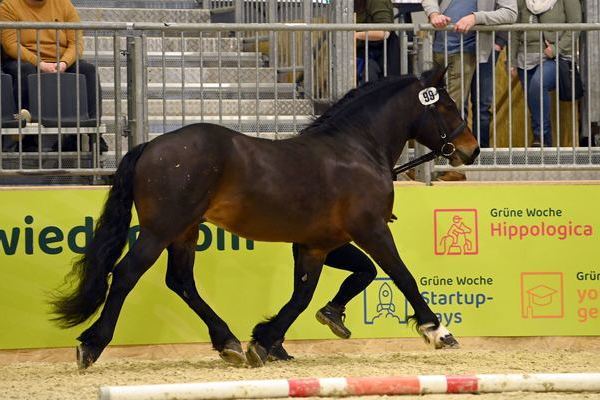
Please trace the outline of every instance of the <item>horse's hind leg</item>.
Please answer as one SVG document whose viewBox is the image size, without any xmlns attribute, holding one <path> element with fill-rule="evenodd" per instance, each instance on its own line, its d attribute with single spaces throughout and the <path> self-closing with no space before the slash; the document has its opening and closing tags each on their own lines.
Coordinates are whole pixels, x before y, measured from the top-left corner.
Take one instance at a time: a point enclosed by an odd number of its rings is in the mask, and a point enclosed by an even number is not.
<svg viewBox="0 0 600 400">
<path fill-rule="evenodd" d="M 168 247 L 168 264 L 166 278 L 166 283 L 168 287 L 180 296 L 183 300 L 207 325 L 213 346 L 225 361 L 237 365 L 244 364 L 246 359 L 239 340 L 233 334 L 227 325 L 211 308 L 201 297 L 198 292 L 195 283 L 193 272 L 195 254 L 198 235 L 198 228 L 195 224 Z"/>
<path fill-rule="evenodd" d="M 295 263 L 294 276 L 294 290 L 290 300 L 285 304 L 276 316 L 255 326 L 252 335 L 253 339 L 249 345 L 246 355 L 251 366 L 256 367 L 263 366 L 272 348 L 279 345 L 283 341 L 285 333 L 300 314 L 309 304 L 319 279 L 326 253 L 327 252 L 298 245 L 298 256 Z"/>
<path fill-rule="evenodd" d="M 81 343 L 78 347 L 77 357 L 78 365 L 81 369 L 87 368 L 96 361 L 104 349 L 112 339 L 119 314 L 126 297 L 141 277 L 154 263 L 165 247 L 154 234 L 142 229 L 137 240 L 131 249 L 113 270 L 111 283 L 105 303 L 99 318 L 77 338 Z"/>
<path fill-rule="evenodd" d="M 400 257 L 396 249 L 391 232 L 386 224 L 382 223 L 375 226 L 363 226 L 364 231 L 352 236 L 355 242 L 369 254 L 392 280 L 401 291 L 414 310 L 419 332 L 427 342 L 433 342 L 436 348 L 453 348 L 458 347 L 458 343 L 452 335 L 439 321 L 437 317 L 431 310 L 419 291 L 416 281 Z"/>
</svg>

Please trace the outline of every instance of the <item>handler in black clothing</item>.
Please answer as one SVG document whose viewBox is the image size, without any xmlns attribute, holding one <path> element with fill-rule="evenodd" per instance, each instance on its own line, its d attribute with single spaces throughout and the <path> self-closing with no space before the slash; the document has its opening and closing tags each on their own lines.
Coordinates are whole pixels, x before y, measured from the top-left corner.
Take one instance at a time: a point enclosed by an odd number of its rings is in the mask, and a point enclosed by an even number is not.
<svg viewBox="0 0 600 400">
<path fill-rule="evenodd" d="M 355 246 L 350 243 L 344 245 L 331 251 L 327 256 L 323 265 L 352 272 L 343 282 L 337 294 L 323 307 L 316 313 L 316 317 L 319 322 L 328 326 L 334 334 L 343 339 L 348 339 L 351 335 L 351 331 L 344 325 L 345 313 L 345 307 L 348 302 L 362 291 L 373 281 L 377 274 L 377 271 L 373 263 L 368 256 Z M 287 352 L 280 343 L 272 348 L 269 353 L 269 361 L 294 359 Z M 296 264 L 298 251 L 297 244 L 293 244 L 292 249 L 294 260 Z"/>
</svg>

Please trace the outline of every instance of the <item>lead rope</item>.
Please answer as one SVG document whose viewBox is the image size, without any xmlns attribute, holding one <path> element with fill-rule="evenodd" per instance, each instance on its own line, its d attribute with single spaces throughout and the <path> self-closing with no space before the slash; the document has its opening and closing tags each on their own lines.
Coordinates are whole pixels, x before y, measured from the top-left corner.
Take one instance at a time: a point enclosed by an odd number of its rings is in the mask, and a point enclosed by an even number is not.
<svg viewBox="0 0 600 400">
<path fill-rule="evenodd" d="M 392 171 L 395 176 L 405 171 L 432 160 L 438 156 L 432 151 L 431 152 L 410 161 L 402 165 L 394 167 Z"/>
</svg>

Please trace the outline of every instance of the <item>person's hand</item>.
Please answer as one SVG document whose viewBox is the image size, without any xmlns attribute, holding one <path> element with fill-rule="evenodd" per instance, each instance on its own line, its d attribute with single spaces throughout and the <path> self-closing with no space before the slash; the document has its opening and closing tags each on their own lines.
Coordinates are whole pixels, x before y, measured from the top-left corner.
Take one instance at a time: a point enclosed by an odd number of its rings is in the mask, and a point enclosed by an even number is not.
<svg viewBox="0 0 600 400">
<path fill-rule="evenodd" d="M 65 62 L 61 62 L 57 65 L 56 72 L 65 72 L 66 68 L 67 70 L 67 64 Z"/>
<path fill-rule="evenodd" d="M 516 78 L 518 75 L 516 67 L 511 67 L 510 71 L 510 75 L 511 73 L 512 78 Z"/>
<path fill-rule="evenodd" d="M 553 49 L 553 45 L 547 40 L 545 40 L 546 47 L 544 50 L 544 54 L 545 54 L 547 58 L 551 59 L 555 58 L 554 50 Z"/>
<path fill-rule="evenodd" d="M 476 23 L 475 16 L 474 14 L 470 14 L 464 17 L 463 17 L 455 24 L 454 29 L 454 30 L 458 32 L 465 33 L 469 31 Z"/>
<path fill-rule="evenodd" d="M 442 14 L 434 12 L 429 15 L 429 20 L 432 25 L 436 28 L 443 28 L 447 26 L 451 21 L 451 18 Z"/>
<path fill-rule="evenodd" d="M 51 73 L 56 72 L 56 65 L 55 63 L 51 63 L 42 61 L 39 64 L 39 69 L 43 72 L 47 73 Z"/>
</svg>

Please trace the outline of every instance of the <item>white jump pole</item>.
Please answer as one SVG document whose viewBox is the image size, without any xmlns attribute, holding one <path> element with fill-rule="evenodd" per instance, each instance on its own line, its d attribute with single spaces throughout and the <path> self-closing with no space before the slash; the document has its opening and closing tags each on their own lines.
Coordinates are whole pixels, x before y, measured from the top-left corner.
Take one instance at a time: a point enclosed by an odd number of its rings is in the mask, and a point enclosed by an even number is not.
<svg viewBox="0 0 600 400">
<path fill-rule="evenodd" d="M 471 393 L 475 394 L 522 391 L 527 392 L 600 392 L 600 373 L 574 373 L 552 374 L 488 374 L 466 375 L 429 375 L 385 377 L 312 378 L 298 379 L 256 380 L 131 386 L 116 386 L 100 387 L 99 400 L 154 400 L 175 399 L 180 400 L 225 399 L 275 398 L 296 397 L 336 397 L 370 395 Z"/>
</svg>

